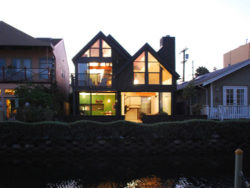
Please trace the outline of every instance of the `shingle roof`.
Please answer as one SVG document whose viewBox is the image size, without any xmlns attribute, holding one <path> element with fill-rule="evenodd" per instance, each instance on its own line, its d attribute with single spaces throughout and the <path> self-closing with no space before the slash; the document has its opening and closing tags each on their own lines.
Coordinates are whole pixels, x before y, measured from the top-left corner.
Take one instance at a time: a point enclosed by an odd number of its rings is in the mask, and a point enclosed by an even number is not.
<svg viewBox="0 0 250 188">
<path fill-rule="evenodd" d="M 179 90 L 183 89 L 192 81 L 192 83 L 196 86 L 200 85 L 204 86 L 209 84 L 217 80 L 234 72 L 250 64 L 250 60 L 246 60 L 246 61 L 229 66 L 225 68 L 220 69 L 213 72 L 209 73 L 199 76 L 193 80 L 185 82 L 177 86 L 177 90 Z"/>
<path fill-rule="evenodd" d="M 0 21 L 0 46 L 50 46 L 50 43 L 48 42 L 42 41 L 35 38 L 13 27 L 9 25 L 2 21 Z"/>
<path fill-rule="evenodd" d="M 62 39 L 46 38 L 35 38 L 44 42 L 48 42 L 52 44 L 54 46 L 58 44 Z"/>
</svg>

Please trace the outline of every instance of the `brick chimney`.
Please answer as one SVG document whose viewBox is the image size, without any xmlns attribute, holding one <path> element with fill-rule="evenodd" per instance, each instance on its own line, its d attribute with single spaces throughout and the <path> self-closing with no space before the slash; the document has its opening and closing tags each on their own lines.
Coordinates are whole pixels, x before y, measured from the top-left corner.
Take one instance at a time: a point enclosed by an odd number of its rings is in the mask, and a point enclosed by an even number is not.
<svg viewBox="0 0 250 188">
<path fill-rule="evenodd" d="M 168 35 L 166 36 L 161 38 L 160 43 L 160 47 L 161 47 L 158 53 L 164 61 L 164 63 L 168 66 L 174 71 L 175 71 L 175 37 L 172 37 Z"/>
</svg>

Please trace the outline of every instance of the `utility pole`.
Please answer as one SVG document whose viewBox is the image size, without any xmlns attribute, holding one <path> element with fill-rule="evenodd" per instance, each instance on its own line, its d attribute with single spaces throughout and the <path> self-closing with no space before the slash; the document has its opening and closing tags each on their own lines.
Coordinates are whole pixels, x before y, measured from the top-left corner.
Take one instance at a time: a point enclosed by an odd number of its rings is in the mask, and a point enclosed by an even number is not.
<svg viewBox="0 0 250 188">
<path fill-rule="evenodd" d="M 183 83 L 185 80 L 185 64 L 187 60 L 186 56 L 186 52 L 188 49 L 189 48 L 184 48 L 180 53 L 180 54 L 183 53 L 183 62 L 182 60 L 183 66 Z"/>
</svg>

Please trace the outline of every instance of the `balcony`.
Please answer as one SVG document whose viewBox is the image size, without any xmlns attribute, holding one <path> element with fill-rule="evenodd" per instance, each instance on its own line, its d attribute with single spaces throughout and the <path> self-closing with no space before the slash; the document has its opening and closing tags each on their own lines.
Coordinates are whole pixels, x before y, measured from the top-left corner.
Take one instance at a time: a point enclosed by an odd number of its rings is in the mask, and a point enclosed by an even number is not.
<svg viewBox="0 0 250 188">
<path fill-rule="evenodd" d="M 0 71 L 0 81 L 1 83 L 6 82 L 32 82 L 37 83 L 41 82 L 44 83 L 48 83 L 53 81 L 53 75 L 51 70 L 47 68 L 45 69 L 32 69 L 24 68 L 20 69 L 12 68 L 2 68 Z"/>
<path fill-rule="evenodd" d="M 78 87 L 100 87 L 111 87 L 112 85 L 112 74 L 108 74 L 94 73 L 78 73 L 76 77 L 77 79 L 77 83 L 76 81 Z"/>
</svg>

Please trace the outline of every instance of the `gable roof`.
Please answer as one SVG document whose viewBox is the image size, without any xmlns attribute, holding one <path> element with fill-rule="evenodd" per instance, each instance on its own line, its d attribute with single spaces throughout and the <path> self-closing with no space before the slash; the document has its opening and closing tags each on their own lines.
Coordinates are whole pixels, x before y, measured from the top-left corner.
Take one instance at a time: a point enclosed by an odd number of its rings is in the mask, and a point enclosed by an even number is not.
<svg viewBox="0 0 250 188">
<path fill-rule="evenodd" d="M 62 40 L 64 39 L 60 39 L 48 38 L 36 38 L 36 39 L 46 42 L 50 43 L 54 46 L 58 44 L 61 40 Z"/>
<path fill-rule="evenodd" d="M 124 56 L 126 58 L 131 57 L 129 53 L 110 35 L 109 34 L 107 38 L 101 31 L 94 37 L 94 38 L 87 43 L 87 45 L 85 45 L 72 59 L 75 64 L 76 59 L 82 56 L 82 54 L 88 50 L 98 39 L 102 39 L 106 41 L 108 44 L 109 45 L 110 45 L 112 49 L 116 50 L 119 54 Z"/>
<path fill-rule="evenodd" d="M 50 43 L 48 42 L 39 40 L 17 29 L 9 25 L 2 21 L 0 21 L 0 46 L 46 46 L 50 46 Z"/>
<path fill-rule="evenodd" d="M 225 68 L 220 69 L 213 72 L 209 73 L 199 76 L 193 80 L 180 84 L 177 86 L 177 90 L 179 90 L 183 89 L 192 81 L 195 86 L 202 85 L 200 86 L 205 86 L 210 84 L 238 70 L 247 66 L 248 65 L 250 65 L 250 60 L 246 60 L 246 61 L 229 66 Z"/>
<path fill-rule="evenodd" d="M 177 78 L 179 77 L 178 73 L 177 73 L 171 69 L 168 65 L 161 63 L 164 61 L 161 58 L 155 51 L 148 43 L 145 43 L 134 55 L 134 56 L 127 61 L 128 62 L 124 64 L 116 74 L 116 75 L 122 72 L 130 63 L 134 62 L 135 59 L 145 51 L 149 51 L 158 61 L 162 66 L 168 70 L 171 74 Z"/>
</svg>

